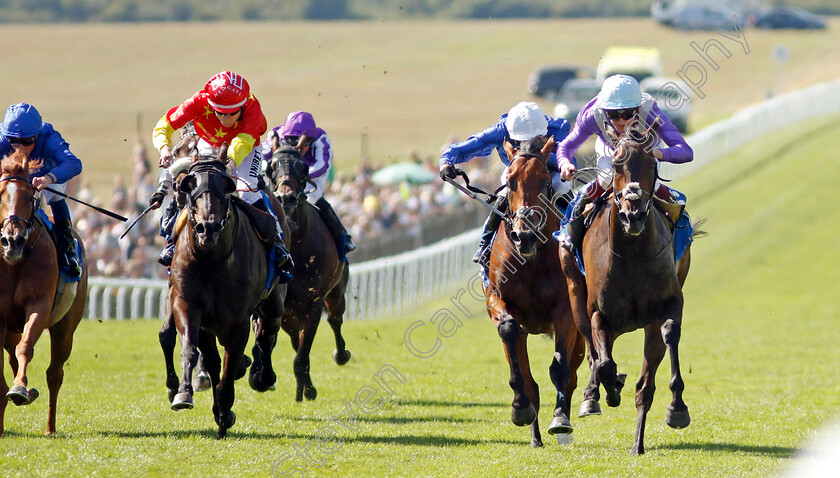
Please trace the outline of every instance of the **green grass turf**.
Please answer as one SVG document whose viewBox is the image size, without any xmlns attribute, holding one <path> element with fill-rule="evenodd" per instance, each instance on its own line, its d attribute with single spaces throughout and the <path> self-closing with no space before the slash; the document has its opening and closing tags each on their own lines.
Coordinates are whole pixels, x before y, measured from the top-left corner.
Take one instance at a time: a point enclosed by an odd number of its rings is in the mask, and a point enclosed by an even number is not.
<svg viewBox="0 0 840 478">
<path fill-rule="evenodd" d="M 27 407 L 6 410 L 6 437 L 0 440 L 0 468 L 4 476 L 270 476 L 273 464 L 278 475 L 307 476 L 771 476 L 784 469 L 797 449 L 840 410 L 840 362 L 837 289 L 840 251 L 834 238 L 840 212 L 829 203 L 837 194 L 832 179 L 840 176 L 840 165 L 830 154 L 837 117 L 815 120 L 747 146 L 676 185 L 688 195 L 691 214 L 708 218 L 708 236 L 694 243 L 692 269 L 686 285 L 686 305 L 680 350 L 686 401 L 693 417 L 690 428 L 670 430 L 662 420 L 669 400 L 667 359 L 658 372 L 658 390 L 648 419 L 645 456 L 629 456 L 636 420 L 630 386 L 625 389 L 622 404 L 598 417 L 573 419 L 575 444 L 561 448 L 544 432 L 545 449 L 530 449 L 528 429 L 510 424 L 508 373 L 500 340 L 478 301 L 464 298 L 470 317 L 460 314 L 464 326 L 443 338 L 429 320 L 439 308 L 452 306 L 447 296 L 402 318 L 345 323 L 345 337 L 354 358 L 342 368 L 330 361 L 333 343 L 327 323 L 323 323 L 312 353 L 312 377 L 320 393 L 314 402 L 294 403 L 289 342 L 283 337 L 277 348 L 278 391 L 258 395 L 240 380 L 234 409 L 239 419 L 226 441 L 216 441 L 208 393 L 197 394 L 194 411 L 171 412 L 166 402 L 162 361 L 157 342 L 158 321 L 110 322 L 86 321 L 81 324 L 60 398 L 57 436 L 41 437 L 46 419 L 46 396 Z M 641 369 L 641 331 L 619 338 L 614 356 L 632 384 Z M 532 363 L 545 403 L 551 402 L 552 390 L 547 371 L 553 346 L 544 337 L 530 337 Z M 44 393 L 47 339 L 39 342 L 29 382 Z M 406 330 L 418 320 L 424 323 L 411 338 L 415 347 L 429 349 L 438 337 L 442 346 L 430 357 L 421 359 L 408 352 L 403 343 Z M 389 377 L 390 396 L 371 378 L 385 365 L 399 371 L 405 382 Z M 380 407 L 365 412 L 357 408 L 365 393 L 374 393 L 368 403 Z M 540 411 L 541 429 L 549 424 L 549 406 Z M 581 387 L 572 398 L 573 411 L 580 405 Z M 580 381 L 588 379 L 588 370 L 579 370 Z"/>
</svg>

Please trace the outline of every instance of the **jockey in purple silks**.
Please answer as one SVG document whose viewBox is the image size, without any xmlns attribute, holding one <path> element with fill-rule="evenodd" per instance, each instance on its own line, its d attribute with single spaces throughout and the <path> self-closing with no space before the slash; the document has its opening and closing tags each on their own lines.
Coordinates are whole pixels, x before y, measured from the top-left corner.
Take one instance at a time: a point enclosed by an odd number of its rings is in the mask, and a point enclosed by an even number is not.
<svg viewBox="0 0 840 478">
<path fill-rule="evenodd" d="M 311 114 L 303 111 L 297 111 L 289 114 L 285 122 L 269 131 L 266 139 L 262 144 L 262 156 L 265 161 L 270 161 L 273 148 L 273 138 L 277 137 L 281 143 L 296 147 L 305 134 L 305 140 L 300 151 L 304 162 L 309 166 L 309 177 L 315 185 L 315 190 L 307 193 L 307 202 L 314 206 L 325 223 L 335 242 L 341 260 L 347 262 L 346 254 L 354 250 L 356 246 L 334 209 L 324 196 L 324 193 L 333 156 L 333 152 L 329 136 L 324 130 L 316 126 L 315 120 Z"/>
<path fill-rule="evenodd" d="M 486 156 L 496 150 L 505 167 L 501 177 L 502 184 L 506 184 L 509 160 L 504 149 L 504 142 L 510 142 L 518 147 L 521 142 L 541 135 L 553 137 L 558 144 L 568 135 L 570 127 L 567 121 L 561 118 L 555 119 L 545 114 L 537 104 L 532 102 L 520 102 L 500 117 L 498 122 L 492 126 L 469 137 L 466 141 L 450 145 L 441 156 L 439 164 L 441 178 L 455 179 L 456 175 L 455 165 L 467 162 L 476 157 Z M 493 238 L 502 218 L 492 211 L 484 225 L 481 240 L 472 261 L 482 265 L 487 264 L 490 255 Z M 571 190 L 569 183 L 561 179 L 559 172 L 555 167 L 555 153 L 552 151 L 548 166 L 556 199 Z M 507 209 L 506 189 L 502 189 L 494 207 L 502 212 Z"/>
<path fill-rule="evenodd" d="M 570 251 L 580 247 L 585 231 L 583 212 L 586 205 L 605 193 L 607 188 L 611 187 L 613 174 L 612 159 L 613 152 L 610 141 L 606 139 L 607 122 L 620 134 L 625 132 L 626 127 L 635 116 L 645 121 L 645 126 L 658 122 L 659 126 L 656 132 L 658 140 L 653 149 L 653 155 L 657 160 L 674 163 L 685 163 L 693 160 L 694 153 L 678 130 L 662 112 L 652 97 L 642 93 L 636 79 L 625 75 L 614 75 L 605 80 L 599 94 L 589 102 L 579 113 L 572 131 L 558 146 L 557 161 L 561 176 L 569 181 L 576 170 L 576 163 L 573 156 L 579 147 L 593 134 L 598 136 L 595 149 L 598 156 L 598 177 L 579 190 L 569 207 L 569 211 L 566 215 L 564 232 L 559 240 Z M 669 203 L 685 204 L 685 195 L 656 181 L 655 196 Z"/>
</svg>

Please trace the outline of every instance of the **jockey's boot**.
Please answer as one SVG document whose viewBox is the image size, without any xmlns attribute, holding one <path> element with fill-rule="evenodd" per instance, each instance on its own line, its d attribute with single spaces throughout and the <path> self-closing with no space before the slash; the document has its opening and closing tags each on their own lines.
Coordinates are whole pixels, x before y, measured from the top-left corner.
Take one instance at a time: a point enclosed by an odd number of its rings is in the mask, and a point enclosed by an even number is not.
<svg viewBox="0 0 840 478">
<path fill-rule="evenodd" d="M 565 219 L 564 231 L 560 239 L 561 245 L 569 251 L 573 252 L 581 247 L 586 230 L 584 211 L 587 205 L 605 192 L 598 181 L 596 180 L 591 182 L 579 190 L 575 197 L 570 204 L 570 211 Z"/>
<path fill-rule="evenodd" d="M 291 281 L 294 264 L 291 254 L 286 247 L 282 228 L 275 211 L 269 209 L 269 207 L 262 198 L 252 204 L 253 207 L 265 213 L 269 214 L 274 218 L 276 234 L 273 247 L 275 248 L 275 265 L 281 273 L 280 282 L 283 283 Z"/>
<path fill-rule="evenodd" d="M 62 266 L 68 267 L 68 277 L 74 279 L 79 278 L 81 274 L 81 265 L 76 251 L 76 247 L 72 230 L 72 223 L 70 219 L 66 219 L 56 222 L 56 236 L 58 240 L 57 248 L 59 253 L 58 255 Z"/>
<path fill-rule="evenodd" d="M 178 211 L 180 210 L 174 200 L 169 203 L 161 218 L 161 235 L 166 239 L 166 244 L 158 258 L 158 262 L 166 267 L 170 266 L 174 255 L 175 245 L 176 239 L 174 231 L 175 222 L 177 221 Z"/>
<path fill-rule="evenodd" d="M 484 223 L 482 235 L 478 248 L 472 260 L 475 263 L 482 265 L 487 265 L 492 249 L 492 242 L 501 221 L 502 217 L 492 211 Z M 499 196 L 493 206 L 499 211 L 506 212 L 507 208 L 507 198 L 504 196 Z"/>
<path fill-rule="evenodd" d="M 347 261 L 346 254 L 356 249 L 356 246 L 331 205 L 323 196 L 316 201 L 314 205 L 318 211 L 320 216 L 325 223 L 336 245 L 339 255 L 340 260 L 345 262 Z"/>
</svg>

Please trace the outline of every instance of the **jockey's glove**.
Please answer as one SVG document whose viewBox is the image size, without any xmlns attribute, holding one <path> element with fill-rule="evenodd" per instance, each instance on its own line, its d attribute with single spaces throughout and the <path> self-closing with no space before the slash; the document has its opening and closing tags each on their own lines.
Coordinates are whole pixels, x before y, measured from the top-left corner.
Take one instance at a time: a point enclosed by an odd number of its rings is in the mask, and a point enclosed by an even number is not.
<svg viewBox="0 0 840 478">
<path fill-rule="evenodd" d="M 453 164 L 445 164 L 440 167 L 440 175 L 441 179 L 451 179 L 449 180 L 455 179 L 457 175 L 457 171 Z"/>
<path fill-rule="evenodd" d="M 157 190 L 151 197 L 149 200 L 149 206 L 153 206 L 154 210 L 161 206 L 166 195 L 166 192 L 161 190 Z"/>
</svg>

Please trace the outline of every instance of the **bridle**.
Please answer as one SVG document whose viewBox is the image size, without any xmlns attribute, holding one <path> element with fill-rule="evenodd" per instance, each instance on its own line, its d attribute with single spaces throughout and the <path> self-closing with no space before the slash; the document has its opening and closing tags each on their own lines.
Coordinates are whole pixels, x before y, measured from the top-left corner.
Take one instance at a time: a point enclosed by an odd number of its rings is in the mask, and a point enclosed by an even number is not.
<svg viewBox="0 0 840 478">
<path fill-rule="evenodd" d="M 286 154 L 281 157 L 278 155 L 273 156 L 271 161 L 273 165 L 273 176 L 272 181 L 276 183 L 275 190 L 280 186 L 285 186 L 295 192 L 296 207 L 302 205 L 306 202 L 307 194 L 305 185 L 311 182 L 308 173 L 302 173 L 301 169 L 298 165 L 304 163 L 301 159 Z M 282 181 L 277 182 L 277 177 L 283 177 Z"/>
<path fill-rule="evenodd" d="M 515 220 L 524 221 L 536 231 L 540 231 L 546 225 L 547 219 L 547 211 L 545 211 L 545 206 L 522 206 L 513 211 L 509 209 L 504 219 L 508 226 L 507 230 L 511 229 Z M 538 154 L 518 152 L 510 161 L 511 165 L 516 159 L 523 158 L 527 160 L 536 159 L 544 163 L 546 161 Z M 549 174 L 549 179 L 546 186 L 545 193 L 549 203 L 554 193 L 553 187 Z M 540 219 L 536 223 L 532 219 L 535 215 Z"/>
<path fill-rule="evenodd" d="M 25 183 L 28 189 L 33 190 L 32 205 L 29 219 L 12 214 L 4 218 L 0 222 L 0 230 L 5 229 L 6 226 L 11 223 L 19 223 L 24 225 L 24 239 L 28 240 L 30 233 L 34 230 L 35 216 L 35 212 L 37 208 L 37 204 L 38 198 L 35 190 L 31 185 L 29 178 L 19 175 L 8 176 L 0 177 L 0 182 L 10 182 L 12 181 Z"/>
</svg>

